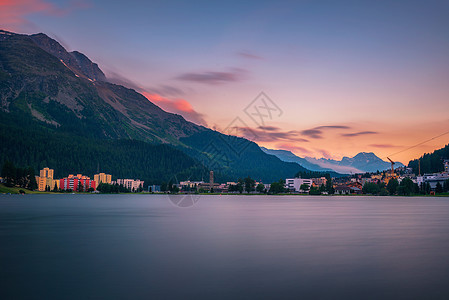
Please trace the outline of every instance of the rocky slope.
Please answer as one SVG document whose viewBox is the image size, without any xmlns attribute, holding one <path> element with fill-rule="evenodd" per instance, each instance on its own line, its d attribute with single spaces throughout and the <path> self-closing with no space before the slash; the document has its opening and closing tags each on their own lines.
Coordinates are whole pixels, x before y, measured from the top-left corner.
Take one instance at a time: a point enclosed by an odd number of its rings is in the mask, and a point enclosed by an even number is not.
<svg viewBox="0 0 449 300">
<path fill-rule="evenodd" d="M 0 97 L 1 101 L 0 112 L 9 116 L 1 121 L 9 120 L 9 125 L 32 122 L 34 127 L 41 126 L 56 132 L 81 136 L 93 139 L 122 139 L 139 140 L 151 143 L 165 143 L 177 148 L 210 168 L 216 169 L 223 178 L 234 180 L 238 177 L 249 176 L 266 181 L 271 181 L 290 176 L 303 169 L 296 164 L 283 162 L 275 157 L 264 153 L 256 144 L 244 139 L 227 136 L 185 120 L 182 116 L 166 112 L 132 89 L 119 85 L 109 83 L 101 69 L 86 56 L 79 52 L 69 52 L 56 41 L 44 34 L 26 35 L 0 31 Z M 240 151 L 243 143 L 245 152 Z"/>
</svg>

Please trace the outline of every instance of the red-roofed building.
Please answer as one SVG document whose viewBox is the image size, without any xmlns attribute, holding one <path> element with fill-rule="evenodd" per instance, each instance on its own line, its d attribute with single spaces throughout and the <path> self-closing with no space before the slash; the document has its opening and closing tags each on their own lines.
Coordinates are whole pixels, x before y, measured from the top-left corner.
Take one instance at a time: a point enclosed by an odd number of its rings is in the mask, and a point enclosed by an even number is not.
<svg viewBox="0 0 449 300">
<path fill-rule="evenodd" d="M 77 192 L 83 192 L 88 191 L 89 188 L 93 188 L 95 191 L 96 187 L 96 183 L 95 181 L 90 179 L 90 177 L 84 176 L 80 174 L 75 175 L 69 175 L 68 177 L 60 179 L 60 189 L 65 190 L 71 190 Z"/>
</svg>

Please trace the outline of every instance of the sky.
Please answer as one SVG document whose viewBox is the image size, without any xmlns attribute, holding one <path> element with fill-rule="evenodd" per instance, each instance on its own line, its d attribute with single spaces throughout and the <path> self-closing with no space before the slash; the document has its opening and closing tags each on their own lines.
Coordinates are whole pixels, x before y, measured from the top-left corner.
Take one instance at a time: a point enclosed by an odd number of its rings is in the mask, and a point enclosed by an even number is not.
<svg viewBox="0 0 449 300">
<path fill-rule="evenodd" d="M 26 34 L 43 32 L 59 41 L 69 51 L 78 50 L 97 63 L 109 79 L 135 89 L 165 110 L 183 115 L 188 120 L 220 131 L 244 136 L 267 148 L 289 150 L 300 156 L 339 159 L 344 156 L 353 156 L 360 152 L 373 152 L 384 159 L 388 156 L 403 163 L 449 144 L 449 141 L 449 119 L 449 1 L 213 1 L 200 1 L 0 0 L 0 28 Z"/>
</svg>

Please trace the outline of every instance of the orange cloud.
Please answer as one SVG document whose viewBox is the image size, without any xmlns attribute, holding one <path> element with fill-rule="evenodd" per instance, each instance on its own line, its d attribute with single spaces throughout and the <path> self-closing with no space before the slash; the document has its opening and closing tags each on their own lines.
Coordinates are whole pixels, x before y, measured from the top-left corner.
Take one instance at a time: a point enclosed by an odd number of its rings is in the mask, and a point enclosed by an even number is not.
<svg viewBox="0 0 449 300">
<path fill-rule="evenodd" d="M 25 25 L 31 25 L 26 19 L 26 16 L 36 13 L 42 13 L 54 16 L 63 16 L 75 9 L 84 8 L 89 6 L 87 2 L 81 1 L 73 1 L 68 8 L 63 9 L 56 6 L 51 3 L 44 0 L 0 0 L 0 26 L 5 29 L 15 31 L 20 30 Z"/>
<path fill-rule="evenodd" d="M 141 94 L 145 96 L 148 100 L 159 106 L 165 110 L 174 113 L 181 114 L 187 119 L 191 121 L 202 125 L 207 126 L 207 124 L 203 117 L 203 115 L 194 110 L 191 104 L 187 100 L 183 99 L 169 99 L 157 94 L 150 93 L 145 91 L 141 91 Z"/>
</svg>

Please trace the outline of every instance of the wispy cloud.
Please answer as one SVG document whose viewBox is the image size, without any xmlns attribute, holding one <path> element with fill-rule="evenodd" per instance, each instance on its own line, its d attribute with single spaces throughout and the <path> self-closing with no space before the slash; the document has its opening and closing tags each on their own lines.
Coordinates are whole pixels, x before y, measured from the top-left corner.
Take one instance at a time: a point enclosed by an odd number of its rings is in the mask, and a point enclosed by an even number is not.
<svg viewBox="0 0 449 300">
<path fill-rule="evenodd" d="M 319 126 L 309 129 L 301 131 L 301 134 L 310 138 L 315 139 L 322 139 L 323 137 L 322 135 L 324 130 L 331 129 L 350 129 L 350 127 L 349 126 L 339 125 L 322 125 L 324 126 Z"/>
<path fill-rule="evenodd" d="M 313 128 L 316 129 L 349 129 L 352 127 L 341 125 L 323 125 L 325 126 L 320 126 Z"/>
<path fill-rule="evenodd" d="M 361 131 L 359 132 L 351 133 L 341 134 L 341 136 L 348 137 L 355 137 L 359 136 L 366 135 L 378 134 L 378 132 L 370 131 Z"/>
<path fill-rule="evenodd" d="M 290 143 L 286 142 L 288 143 L 280 143 L 275 145 L 277 149 L 288 150 L 292 152 L 297 154 L 308 155 L 312 155 L 313 153 L 313 152 L 303 147 L 299 146 L 294 143 Z"/>
<path fill-rule="evenodd" d="M 293 131 L 281 131 L 280 128 L 272 126 L 261 126 L 256 128 L 242 127 L 237 128 L 238 132 L 242 132 L 245 137 L 254 141 L 261 142 L 267 142 L 286 141 L 305 142 L 309 142 L 308 140 L 301 137 L 301 133 L 297 131 L 291 130 Z"/>
<path fill-rule="evenodd" d="M 317 129 L 307 129 L 309 130 L 305 130 L 301 131 L 301 134 L 310 138 L 317 139 L 321 139 L 322 137 L 322 131 Z"/>
<path fill-rule="evenodd" d="M 322 157 L 326 158 L 327 159 L 332 159 L 333 157 L 333 156 L 329 151 L 322 149 L 315 149 L 316 151 L 322 155 Z"/>
<path fill-rule="evenodd" d="M 150 101 L 167 111 L 183 115 L 185 118 L 195 123 L 202 125 L 207 126 L 207 122 L 205 120 L 203 115 L 194 110 L 191 104 L 187 100 L 183 99 L 172 99 L 166 98 L 158 94 L 151 93 L 144 91 L 140 92 Z"/>
<path fill-rule="evenodd" d="M 178 76 L 175 79 L 186 81 L 201 83 L 203 84 L 216 85 L 233 82 L 237 82 L 242 80 L 246 78 L 248 71 L 240 68 L 234 68 L 226 72 L 213 71 L 185 73 Z"/>
<path fill-rule="evenodd" d="M 244 58 L 248 59 L 259 60 L 263 59 L 262 57 L 253 53 L 246 51 L 239 51 L 241 52 L 237 52 L 237 55 Z"/>
<path fill-rule="evenodd" d="M 269 131 L 279 131 L 280 129 L 279 127 L 271 126 L 260 126 L 257 128 L 262 130 Z"/>
<path fill-rule="evenodd" d="M 381 148 L 398 148 L 402 146 L 400 146 L 389 144 L 369 144 L 371 145 L 367 145 L 370 147 Z"/>
<path fill-rule="evenodd" d="M 185 95 L 185 92 L 181 89 L 174 86 L 166 85 L 161 85 L 155 88 L 151 88 L 151 92 L 152 91 L 163 96 L 172 97 L 177 97 Z"/>
<path fill-rule="evenodd" d="M 52 16 L 62 17 L 70 13 L 75 10 L 90 7 L 89 3 L 85 1 L 71 1 L 67 7 L 59 7 L 50 2 L 43 0 L 0 0 L 0 24 L 3 29 L 17 31 L 27 26 L 30 27 L 31 23 L 26 18 L 28 15 L 40 13 Z"/>
</svg>

